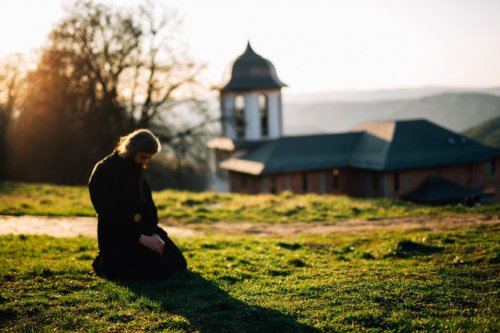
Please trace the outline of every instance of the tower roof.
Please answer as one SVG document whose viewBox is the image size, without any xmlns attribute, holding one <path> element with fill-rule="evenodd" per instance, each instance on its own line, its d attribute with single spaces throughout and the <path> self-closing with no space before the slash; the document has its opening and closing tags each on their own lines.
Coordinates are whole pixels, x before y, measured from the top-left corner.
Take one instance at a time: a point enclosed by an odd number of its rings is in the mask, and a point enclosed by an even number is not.
<svg viewBox="0 0 500 333">
<path fill-rule="evenodd" d="M 245 52 L 236 59 L 232 65 L 231 77 L 229 81 L 222 87 L 221 91 L 235 91 L 259 89 L 281 88 L 287 86 L 278 77 L 274 66 L 270 61 L 257 54 L 252 48 L 249 41 Z"/>
</svg>

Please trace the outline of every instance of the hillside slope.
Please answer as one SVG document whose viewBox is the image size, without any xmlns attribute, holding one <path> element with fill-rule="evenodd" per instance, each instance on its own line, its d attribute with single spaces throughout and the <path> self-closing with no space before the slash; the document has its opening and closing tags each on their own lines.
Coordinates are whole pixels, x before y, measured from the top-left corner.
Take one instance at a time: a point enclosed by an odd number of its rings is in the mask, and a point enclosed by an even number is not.
<svg viewBox="0 0 500 333">
<path fill-rule="evenodd" d="M 500 96 L 500 87 L 480 88 L 466 88 L 430 86 L 428 87 L 404 88 L 369 90 L 335 90 L 298 94 L 288 94 L 285 90 L 284 97 L 285 103 L 297 104 L 301 104 L 341 102 L 376 102 L 415 99 L 449 93 L 460 94 L 467 93 L 484 94 Z"/>
<path fill-rule="evenodd" d="M 423 98 L 392 101 L 372 102 L 330 102 L 305 104 L 301 103 L 289 103 L 284 105 L 284 129 L 286 135 L 340 132 L 347 131 L 364 122 L 376 120 L 411 119 L 424 118 L 457 132 L 461 132 L 485 121 L 500 116 L 500 97 L 495 95 L 471 93 L 448 93 Z"/>
<path fill-rule="evenodd" d="M 500 148 L 500 116 L 497 117 L 484 122 L 465 131 L 464 134 L 469 137 L 484 144 L 498 148 Z"/>
</svg>

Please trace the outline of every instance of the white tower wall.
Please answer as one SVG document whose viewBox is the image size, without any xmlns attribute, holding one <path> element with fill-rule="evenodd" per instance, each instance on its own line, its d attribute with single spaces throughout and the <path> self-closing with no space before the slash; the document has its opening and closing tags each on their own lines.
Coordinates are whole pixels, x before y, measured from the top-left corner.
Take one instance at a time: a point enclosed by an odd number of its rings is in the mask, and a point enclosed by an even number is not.
<svg viewBox="0 0 500 333">
<path fill-rule="evenodd" d="M 274 139 L 282 136 L 282 108 L 280 91 L 263 92 L 253 91 L 254 92 L 236 93 L 227 93 L 221 96 L 222 100 L 222 104 L 223 114 L 225 118 L 224 127 L 225 136 L 237 140 L 235 112 L 235 104 L 236 96 L 241 95 L 244 99 L 245 134 L 243 138 L 247 140 L 257 140 L 265 138 L 270 138 Z M 259 103 L 259 96 L 263 94 L 267 97 L 268 127 L 268 135 L 263 137 L 262 133 Z"/>
<path fill-rule="evenodd" d="M 222 109 L 225 120 L 223 124 L 224 126 L 224 132 L 226 136 L 232 139 L 236 139 L 235 125 L 235 121 L 234 117 L 235 115 L 234 108 L 235 100 L 235 96 L 231 94 L 226 94 L 222 96 Z"/>
<path fill-rule="evenodd" d="M 256 140 L 261 139 L 260 116 L 259 106 L 258 101 L 258 94 L 253 92 L 248 92 L 244 94 L 245 104 L 245 120 L 246 124 L 245 133 L 245 139 L 250 140 Z"/>
<path fill-rule="evenodd" d="M 273 138 L 278 138 L 282 135 L 281 124 L 281 100 L 279 92 L 270 92 L 267 94 L 268 102 L 268 115 L 269 133 L 269 137 L 275 139 Z"/>
</svg>

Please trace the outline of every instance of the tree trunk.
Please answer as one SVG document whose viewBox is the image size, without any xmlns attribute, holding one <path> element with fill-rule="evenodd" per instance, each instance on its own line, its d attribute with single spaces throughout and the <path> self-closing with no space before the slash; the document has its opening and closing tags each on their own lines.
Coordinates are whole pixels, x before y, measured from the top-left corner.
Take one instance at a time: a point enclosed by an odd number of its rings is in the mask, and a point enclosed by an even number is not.
<svg viewBox="0 0 500 333">
<path fill-rule="evenodd" d="M 7 158 L 6 154 L 7 142 L 6 143 L 7 135 L 7 131 L 6 124 L 4 120 L 0 123 L 0 181 L 2 181 L 6 180 L 6 172 Z"/>
</svg>

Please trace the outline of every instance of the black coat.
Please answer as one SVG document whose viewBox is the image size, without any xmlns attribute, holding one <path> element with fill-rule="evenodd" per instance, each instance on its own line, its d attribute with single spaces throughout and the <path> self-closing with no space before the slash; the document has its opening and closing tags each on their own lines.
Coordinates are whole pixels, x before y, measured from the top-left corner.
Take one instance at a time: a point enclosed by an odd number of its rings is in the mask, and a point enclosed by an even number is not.
<svg viewBox="0 0 500 333">
<path fill-rule="evenodd" d="M 166 238 L 166 233 L 158 225 L 157 209 L 153 201 L 150 188 L 144 174 L 144 169 L 131 158 L 122 158 L 118 153 L 114 152 L 96 164 L 89 181 L 89 190 L 92 203 L 98 216 L 98 241 L 100 253 L 104 255 L 109 255 L 116 258 L 121 258 L 133 259 L 139 245 L 138 240 L 141 234 L 150 235 L 155 233 Z"/>
</svg>

